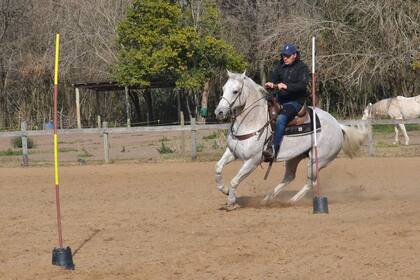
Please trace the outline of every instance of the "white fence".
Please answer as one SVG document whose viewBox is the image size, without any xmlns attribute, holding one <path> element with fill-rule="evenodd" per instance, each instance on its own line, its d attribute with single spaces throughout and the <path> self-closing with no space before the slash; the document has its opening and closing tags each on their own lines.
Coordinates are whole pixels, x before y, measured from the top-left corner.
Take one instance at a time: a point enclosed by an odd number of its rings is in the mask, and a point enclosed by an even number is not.
<svg viewBox="0 0 420 280">
<path fill-rule="evenodd" d="M 77 134 L 103 134 L 104 154 L 104 162 L 106 163 L 110 162 L 109 155 L 109 143 L 108 138 L 109 134 L 139 133 L 156 132 L 161 132 L 163 133 L 181 131 L 189 131 L 191 134 L 192 143 L 191 156 L 193 160 L 196 159 L 197 153 L 197 130 L 204 130 L 219 129 L 221 130 L 228 129 L 231 124 L 217 124 L 195 125 L 195 119 L 192 120 L 190 125 L 166 126 L 132 127 L 108 128 L 107 122 L 104 122 L 102 128 L 67 129 L 61 129 L 56 132 L 60 135 Z M 21 131 L 12 131 L 0 132 L 0 137 L 22 137 L 22 161 L 23 166 L 28 166 L 28 156 L 27 137 L 32 136 L 39 136 L 52 135 L 54 130 L 26 130 L 26 123 L 22 122 Z M 374 154 L 373 145 L 372 125 L 401 124 L 399 123 L 410 124 L 420 124 L 420 119 L 396 120 L 384 119 L 382 120 L 367 120 L 363 121 L 359 120 L 339 120 L 340 123 L 348 125 L 354 125 L 362 123 L 368 126 L 368 155 L 371 156 Z"/>
</svg>

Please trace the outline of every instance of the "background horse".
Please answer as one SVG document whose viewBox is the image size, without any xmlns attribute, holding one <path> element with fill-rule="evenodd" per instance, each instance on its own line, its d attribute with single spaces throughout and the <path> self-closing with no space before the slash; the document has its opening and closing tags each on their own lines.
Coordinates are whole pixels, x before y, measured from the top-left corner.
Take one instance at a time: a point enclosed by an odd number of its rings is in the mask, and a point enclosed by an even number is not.
<svg viewBox="0 0 420 280">
<path fill-rule="evenodd" d="M 401 120 L 413 118 L 416 118 L 420 116 L 420 95 L 413 97 L 407 97 L 399 96 L 391 98 L 383 99 L 373 104 L 369 103 L 367 107 L 365 108 L 362 119 L 365 120 L 369 118 L 376 118 L 379 116 L 387 116 L 392 119 Z M 395 140 L 392 144 L 399 144 L 398 130 L 398 126 L 402 132 L 405 139 L 405 145 L 409 145 L 409 138 L 407 134 L 406 129 L 404 124 L 395 124 L 394 131 L 395 129 Z"/>
<path fill-rule="evenodd" d="M 240 182 L 250 174 L 262 161 L 262 152 L 267 138 L 271 135 L 267 105 L 265 89 L 257 84 L 244 73 L 240 74 L 228 72 L 229 78 L 223 87 L 223 95 L 215 111 L 217 119 L 225 119 L 229 115 L 233 115 L 233 121 L 228 133 L 227 147 L 223 155 L 216 165 L 215 175 L 216 185 L 219 190 L 228 196 L 227 209 L 231 210 L 237 207 L 236 200 L 236 190 Z M 325 167 L 335 158 L 342 148 L 347 155 L 352 156 L 357 152 L 366 136 L 366 129 L 349 127 L 339 124 L 335 118 L 317 107 L 315 111 L 319 118 L 322 127 L 317 133 L 318 140 L 319 170 Z M 294 179 L 297 167 L 300 161 L 309 156 L 308 166 L 307 183 L 291 198 L 291 202 L 296 202 L 308 192 L 316 179 L 315 162 L 310 152 L 312 147 L 312 133 L 299 136 L 284 136 L 277 158 L 278 161 L 286 161 L 286 168 L 282 182 L 271 192 L 265 196 L 264 202 L 271 200 L 286 186 Z M 236 159 L 243 160 L 243 165 L 227 187 L 223 184 L 222 175 L 223 167 Z"/>
</svg>

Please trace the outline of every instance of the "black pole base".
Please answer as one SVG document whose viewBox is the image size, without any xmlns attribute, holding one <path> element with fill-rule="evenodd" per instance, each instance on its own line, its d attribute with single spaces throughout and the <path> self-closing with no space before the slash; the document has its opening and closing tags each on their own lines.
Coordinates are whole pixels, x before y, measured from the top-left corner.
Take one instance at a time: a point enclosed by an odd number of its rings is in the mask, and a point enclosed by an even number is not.
<svg viewBox="0 0 420 280">
<path fill-rule="evenodd" d="M 327 214 L 329 213 L 328 206 L 328 201 L 327 197 L 314 197 L 313 200 L 313 214 Z"/>
<path fill-rule="evenodd" d="M 52 264 L 55 265 L 60 266 L 66 269 L 70 270 L 74 270 L 74 266 L 75 267 L 73 262 L 71 249 L 72 248 L 69 247 L 65 248 L 54 248 L 52 252 Z"/>
</svg>

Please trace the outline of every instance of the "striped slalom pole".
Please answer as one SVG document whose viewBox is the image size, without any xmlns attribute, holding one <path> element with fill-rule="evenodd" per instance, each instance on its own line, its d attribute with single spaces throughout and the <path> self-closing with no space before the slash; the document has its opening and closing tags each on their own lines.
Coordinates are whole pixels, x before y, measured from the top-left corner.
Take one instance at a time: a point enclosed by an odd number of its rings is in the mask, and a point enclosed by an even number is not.
<svg viewBox="0 0 420 280">
<path fill-rule="evenodd" d="M 58 234 L 59 248 L 54 248 L 52 255 L 52 264 L 57 265 L 63 267 L 67 269 L 74 269 L 74 263 L 73 265 L 72 255 L 70 247 L 64 248 L 63 243 L 61 217 L 60 194 L 59 186 L 58 165 L 58 137 L 57 132 L 58 116 L 57 111 L 58 113 L 58 76 L 59 54 L 59 49 L 60 37 L 58 33 L 56 35 L 55 57 L 54 78 L 54 94 L 53 98 L 54 108 L 54 174 L 55 188 L 56 204 L 57 220 Z"/>
<path fill-rule="evenodd" d="M 57 222 L 59 242 L 59 248 L 63 248 L 62 228 L 61 221 L 61 211 L 60 202 L 59 187 L 58 164 L 58 141 L 57 128 L 57 124 L 58 116 L 57 118 L 58 96 L 58 75 L 59 53 L 59 43 L 60 37 L 58 33 L 56 35 L 56 46 L 55 57 L 54 80 L 54 110 L 54 172 L 55 186 L 56 202 L 57 218 Z"/>
<path fill-rule="evenodd" d="M 316 115 L 315 110 L 317 105 L 316 92 L 316 85 L 315 62 L 315 35 L 312 38 L 312 94 L 313 116 L 313 135 L 312 164 L 312 172 L 315 176 L 315 180 L 311 183 L 314 185 L 313 211 L 313 213 L 328 213 L 328 202 L 327 197 L 323 197 L 321 196 L 319 176 L 319 160 L 318 153 L 317 138 Z M 313 169 L 315 164 L 315 171 Z"/>
</svg>

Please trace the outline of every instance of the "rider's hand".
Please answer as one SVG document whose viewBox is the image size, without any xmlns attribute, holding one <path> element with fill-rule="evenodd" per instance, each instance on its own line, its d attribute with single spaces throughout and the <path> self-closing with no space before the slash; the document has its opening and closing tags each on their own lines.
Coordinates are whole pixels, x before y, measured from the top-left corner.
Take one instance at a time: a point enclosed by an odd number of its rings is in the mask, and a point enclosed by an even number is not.
<svg viewBox="0 0 420 280">
<path fill-rule="evenodd" d="M 272 82 L 268 82 L 264 84 L 265 89 L 266 88 L 270 88 L 270 89 L 274 88 L 274 84 Z"/>
<path fill-rule="evenodd" d="M 279 90 L 283 90 L 281 89 L 287 90 L 287 85 L 283 83 L 279 83 L 277 86 Z"/>
</svg>

